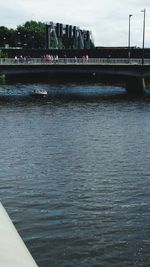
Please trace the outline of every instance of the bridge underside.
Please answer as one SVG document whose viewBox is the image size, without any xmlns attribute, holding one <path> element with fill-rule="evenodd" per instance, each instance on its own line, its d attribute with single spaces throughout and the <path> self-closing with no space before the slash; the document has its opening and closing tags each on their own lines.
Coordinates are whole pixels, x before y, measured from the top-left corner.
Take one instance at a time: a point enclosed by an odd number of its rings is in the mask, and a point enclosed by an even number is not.
<svg viewBox="0 0 150 267">
<path fill-rule="evenodd" d="M 0 68 L 0 72 L 6 76 L 6 79 L 12 79 L 19 80 L 21 79 L 26 80 L 30 79 L 33 82 L 39 81 L 41 79 L 42 81 L 51 80 L 56 80 L 57 82 L 62 81 L 72 80 L 76 82 L 80 81 L 89 82 L 104 82 L 110 85 L 114 81 L 117 83 L 122 82 L 129 93 L 138 94 L 143 94 L 145 87 L 145 82 L 144 77 L 149 77 L 150 67 L 145 65 L 144 66 L 138 65 L 92 65 L 84 64 L 80 65 L 72 64 L 74 65 L 69 64 L 61 65 L 62 64 L 44 65 L 30 65 L 24 64 L 22 65 L 18 65 L 10 66 L 12 65 L 3 66 L 3 73 Z"/>
<path fill-rule="evenodd" d="M 5 75 L 5 79 L 7 83 L 16 82 L 28 82 L 32 83 L 41 82 L 55 82 L 59 83 L 66 82 L 73 82 L 80 83 L 78 82 L 93 83 L 102 83 L 108 85 L 118 85 L 125 88 L 129 94 L 142 95 L 145 91 L 145 80 L 144 78 L 134 77 L 118 76 L 114 75 L 98 75 L 94 73 L 94 74 L 76 74 L 60 73 L 56 73 L 58 74 L 52 73 L 39 74 L 35 73 L 32 73 L 28 74 L 17 74 Z"/>
</svg>

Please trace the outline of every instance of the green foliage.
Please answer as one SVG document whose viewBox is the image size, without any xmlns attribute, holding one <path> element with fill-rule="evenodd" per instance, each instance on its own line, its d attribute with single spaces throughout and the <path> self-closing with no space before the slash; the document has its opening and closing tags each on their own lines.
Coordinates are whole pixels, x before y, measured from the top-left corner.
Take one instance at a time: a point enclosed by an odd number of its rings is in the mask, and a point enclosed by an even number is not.
<svg viewBox="0 0 150 267">
<path fill-rule="evenodd" d="M 22 25 L 20 25 L 16 28 L 18 29 L 9 29 L 3 26 L 0 27 L 0 47 L 6 47 L 7 44 L 10 47 L 17 47 L 30 48 L 28 49 L 35 48 L 45 48 L 45 23 L 33 21 L 31 20 Z"/>
<path fill-rule="evenodd" d="M 18 44 L 18 46 L 21 46 L 25 48 L 44 48 L 45 46 L 45 24 L 40 22 L 32 21 L 33 20 L 26 22 L 24 25 L 20 26 L 18 26 L 16 32 L 16 36 Z"/>
<path fill-rule="evenodd" d="M 7 54 L 5 53 L 1 50 L 0 51 L 0 58 L 7 58 Z"/>
<path fill-rule="evenodd" d="M 5 84 L 5 76 L 4 75 L 0 75 L 0 85 Z"/>
<path fill-rule="evenodd" d="M 7 40 L 8 42 L 9 35 L 9 31 L 6 27 L 2 26 L 0 28 L 0 45 L 1 47 L 5 47 Z"/>
<path fill-rule="evenodd" d="M 37 22 L 32 20 L 28 21 L 22 25 L 18 25 L 16 29 L 8 29 L 7 27 L 1 26 L 0 29 L 0 47 L 3 48 L 8 46 L 9 47 L 18 47 L 30 49 L 44 49 L 46 45 L 46 39 L 45 24 L 41 22 Z M 80 42 L 79 37 L 75 42 L 74 38 L 69 38 L 64 34 L 62 38 L 62 42 L 60 45 L 61 48 L 68 49 L 72 49 L 76 47 L 76 42 L 79 44 Z M 56 39 L 51 36 L 51 45 L 54 49 L 57 48 Z M 94 47 L 94 43 L 90 40 L 90 47 L 92 48 Z"/>
</svg>

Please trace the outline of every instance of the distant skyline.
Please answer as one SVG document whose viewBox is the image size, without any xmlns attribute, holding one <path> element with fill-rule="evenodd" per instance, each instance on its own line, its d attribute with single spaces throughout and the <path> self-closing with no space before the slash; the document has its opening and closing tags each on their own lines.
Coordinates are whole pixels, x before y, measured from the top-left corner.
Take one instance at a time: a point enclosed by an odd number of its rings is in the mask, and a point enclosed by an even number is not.
<svg viewBox="0 0 150 267">
<path fill-rule="evenodd" d="M 5 1 L 1 1 L 0 6 L 0 17 L 1 19 L 0 26 L 5 26 L 9 28 L 15 28 L 19 25 L 23 24 L 27 21 L 34 20 L 43 22 L 47 22 L 51 21 L 63 23 L 65 24 L 76 25 L 83 29 L 90 30 L 92 31 L 94 40 L 96 46 L 128 46 L 128 28 L 129 14 L 132 14 L 131 21 L 131 46 L 142 47 L 143 15 L 141 10 L 146 9 L 146 22 L 145 47 L 150 47 L 150 0 L 103 0 L 105 1 L 95 0 L 90 1 L 84 0 L 78 0 L 74 1 L 70 0 L 54 0 L 56 1 L 48 0 L 7 0 Z"/>
</svg>

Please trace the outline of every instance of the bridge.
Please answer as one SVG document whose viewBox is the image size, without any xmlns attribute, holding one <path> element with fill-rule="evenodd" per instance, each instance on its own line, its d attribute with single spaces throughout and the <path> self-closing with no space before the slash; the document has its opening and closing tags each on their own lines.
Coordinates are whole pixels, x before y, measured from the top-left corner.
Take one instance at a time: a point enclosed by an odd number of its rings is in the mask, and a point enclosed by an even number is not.
<svg viewBox="0 0 150 267">
<path fill-rule="evenodd" d="M 86 80 L 86 77 L 97 77 L 100 81 L 103 76 L 108 77 L 112 76 L 120 78 L 118 77 L 123 77 L 126 83 L 126 87 L 129 92 L 138 93 L 143 93 L 145 88 L 145 78 L 150 78 L 150 59 L 144 59 L 144 65 L 142 59 L 138 58 L 134 59 L 118 58 L 72 58 L 61 58 L 55 57 L 53 58 L 21 58 L 13 59 L 15 58 L 0 59 L 0 74 L 7 76 L 12 75 L 45 74 L 50 75 L 48 76 L 56 75 L 57 77 L 65 75 L 72 76 L 77 80 L 79 76 L 83 76 Z"/>
</svg>

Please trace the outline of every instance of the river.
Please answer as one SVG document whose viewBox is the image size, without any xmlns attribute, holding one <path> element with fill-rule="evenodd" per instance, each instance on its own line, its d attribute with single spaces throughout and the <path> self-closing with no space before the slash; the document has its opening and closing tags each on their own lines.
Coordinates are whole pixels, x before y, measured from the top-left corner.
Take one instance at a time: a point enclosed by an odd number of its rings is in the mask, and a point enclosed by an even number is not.
<svg viewBox="0 0 150 267">
<path fill-rule="evenodd" d="M 16 227 L 37 263 L 41 267 L 109 267 L 150 266 L 150 133 L 150 95 L 148 91 L 145 96 L 137 98 L 126 95 L 125 91 L 115 86 L 76 84 L 20 84 L 16 85 L 5 85 L 0 87 L 0 149 L 1 153 L 0 162 L 0 199 L 7 210 Z M 48 92 L 48 97 L 39 99 L 30 96 L 31 90 L 44 87 Z"/>
</svg>

